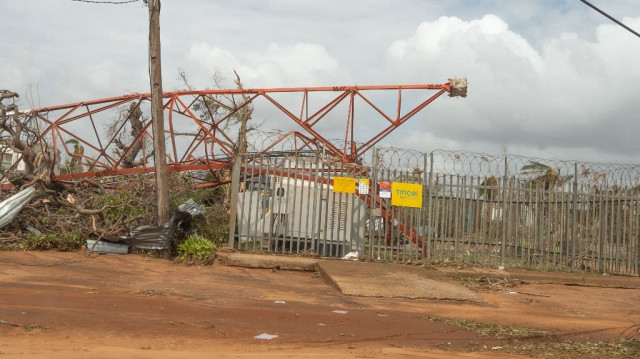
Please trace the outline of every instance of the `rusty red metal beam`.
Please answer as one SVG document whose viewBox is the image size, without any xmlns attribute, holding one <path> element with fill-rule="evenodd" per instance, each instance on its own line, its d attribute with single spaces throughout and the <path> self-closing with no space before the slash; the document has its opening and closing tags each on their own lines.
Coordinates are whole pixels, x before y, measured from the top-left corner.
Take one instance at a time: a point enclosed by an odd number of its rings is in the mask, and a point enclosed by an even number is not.
<svg viewBox="0 0 640 359">
<path fill-rule="evenodd" d="M 163 98 L 170 98 L 174 96 L 213 95 L 229 95 L 254 94 L 261 95 L 265 93 L 309 92 L 347 92 L 361 90 L 419 90 L 423 89 L 428 90 L 437 90 L 444 89 L 449 91 L 452 85 L 448 82 L 443 84 L 392 85 L 354 86 L 314 87 L 278 88 L 252 89 L 231 89 L 209 90 L 185 91 L 163 92 Z M 99 99 L 63 105 L 59 105 L 39 108 L 31 110 L 31 112 L 47 112 L 64 109 L 68 109 L 85 105 L 91 105 L 138 99 L 151 99 L 151 93 L 138 93 L 109 98 Z"/>
<path fill-rule="evenodd" d="M 228 124 L 241 109 L 257 102 L 277 111 L 294 122 L 300 128 L 264 144 L 258 152 L 264 152 L 280 144 L 286 136 L 293 136 L 295 151 L 315 147 L 345 163 L 354 162 L 372 147 L 444 93 L 451 92 L 451 82 L 440 84 L 305 87 L 250 89 L 230 89 L 165 92 L 163 108 L 168 112 L 165 139 L 167 143 L 167 164 L 172 171 L 220 168 L 222 162 L 229 163 L 234 155 L 236 136 L 227 134 Z M 54 152 L 52 156 L 58 161 L 69 160 L 73 155 L 65 145 L 66 140 L 75 139 L 85 148 L 85 153 L 75 157 L 82 158 L 84 168 L 81 173 L 51 173 L 52 180 L 64 180 L 104 175 L 153 172 L 153 166 L 146 157 L 150 154 L 145 143 L 150 139 L 149 127 L 151 121 L 145 118 L 142 132 L 134 136 L 126 132 L 127 126 L 125 121 L 107 131 L 107 125 L 116 118 L 134 101 L 139 109 L 150 102 L 150 93 L 141 93 L 40 108 L 31 110 L 30 114 L 42 123 L 38 142 L 47 141 Z M 372 109 L 387 126 L 369 139 L 362 139 L 358 132 L 364 126 L 369 127 L 376 118 L 361 119 L 356 112 L 356 103 Z M 327 118 L 329 114 L 334 118 L 339 104 L 345 104 L 348 112 L 337 114 L 345 119 L 343 123 L 344 136 L 337 145 L 327 139 L 335 132 L 335 126 L 317 126 L 320 121 Z M 142 159 L 139 152 L 135 160 L 142 163 L 138 168 L 123 168 L 123 161 L 131 152 L 134 145 L 142 141 Z M 302 94 L 302 101 L 293 112 L 274 94 Z M 222 104 L 217 112 L 198 113 L 196 105 L 201 104 L 208 96 Z M 424 98 L 416 107 L 405 109 L 403 116 L 402 96 L 408 91 Z M 382 91 L 384 97 L 397 97 L 390 102 L 386 100 L 376 102 L 366 95 L 366 91 Z M 310 97 L 314 93 L 327 93 L 329 98 L 321 97 L 325 103 L 314 103 L 315 108 L 310 112 Z M 248 100 L 221 102 L 238 95 L 249 95 Z M 117 148 L 115 143 L 118 138 L 128 143 L 124 149 Z M 395 104 L 392 115 L 382 110 L 390 104 Z"/>
</svg>

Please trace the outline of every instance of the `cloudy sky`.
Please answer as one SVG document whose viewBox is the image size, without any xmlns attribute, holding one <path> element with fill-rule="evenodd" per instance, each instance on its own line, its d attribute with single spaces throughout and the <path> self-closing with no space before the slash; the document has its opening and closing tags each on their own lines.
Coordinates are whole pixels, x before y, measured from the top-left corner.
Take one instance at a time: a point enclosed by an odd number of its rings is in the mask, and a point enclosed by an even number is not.
<svg viewBox="0 0 640 359">
<path fill-rule="evenodd" d="M 272 87 L 443 83 L 452 77 L 468 77 L 470 94 L 465 99 L 441 97 L 384 142 L 393 146 L 429 151 L 435 149 L 461 149 L 497 154 L 504 153 L 601 162 L 640 163 L 640 39 L 576 0 L 260 0 L 163 0 L 161 18 L 164 90 L 179 90 L 178 71 L 183 68 L 197 88 L 211 87 L 211 77 L 216 70 L 230 79 L 235 68 L 248 88 Z M 20 92 L 22 108 L 54 105 L 149 91 L 147 56 L 148 14 L 141 2 L 123 5 L 101 5 L 62 0 L 1 0 L 0 7 L 3 44 L 0 54 L 0 87 Z M 640 6 L 637 0 L 594 0 L 590 1 L 640 33 Z M 282 127 L 284 122 L 265 115 L 264 127 Z M 366 124 L 355 131 L 367 132 Z"/>
</svg>

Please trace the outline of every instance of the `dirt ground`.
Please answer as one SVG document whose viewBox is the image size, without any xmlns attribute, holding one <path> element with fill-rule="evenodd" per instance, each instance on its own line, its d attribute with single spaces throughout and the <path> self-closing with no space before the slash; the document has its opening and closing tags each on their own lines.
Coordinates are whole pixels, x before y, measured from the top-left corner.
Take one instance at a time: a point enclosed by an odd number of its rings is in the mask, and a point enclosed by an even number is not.
<svg viewBox="0 0 640 359">
<path fill-rule="evenodd" d="M 532 283 L 505 290 L 477 289 L 484 303 L 382 298 L 367 298 L 342 295 L 315 273 L 232 267 L 216 264 L 204 267 L 189 267 L 164 260 L 133 255 L 88 257 L 81 253 L 35 252 L 0 252 L 0 358 L 364 358 L 511 358 L 528 357 L 527 353 L 516 355 L 500 349 L 514 343 L 514 339 L 483 336 L 455 325 L 428 319 L 434 317 L 470 319 L 481 322 L 552 331 L 555 336 L 520 339 L 517 343 L 533 344 L 571 340 L 608 341 L 629 334 L 624 330 L 640 322 L 640 289 L 605 288 Z M 254 338 L 264 333 L 278 336 L 269 341 Z"/>
</svg>

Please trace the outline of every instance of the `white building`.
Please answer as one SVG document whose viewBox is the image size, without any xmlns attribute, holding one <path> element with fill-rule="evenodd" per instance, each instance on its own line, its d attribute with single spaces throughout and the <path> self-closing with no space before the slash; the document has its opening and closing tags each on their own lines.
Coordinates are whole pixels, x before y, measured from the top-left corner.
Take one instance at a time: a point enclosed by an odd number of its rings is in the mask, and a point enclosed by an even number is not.
<svg viewBox="0 0 640 359">
<path fill-rule="evenodd" d="M 5 171 L 12 167 L 15 163 L 19 161 L 20 157 L 20 154 L 15 152 L 8 144 L 6 138 L 0 138 L 0 151 L 1 161 L 0 165 Z M 24 170 L 24 164 L 21 160 L 20 163 L 13 170 Z"/>
</svg>

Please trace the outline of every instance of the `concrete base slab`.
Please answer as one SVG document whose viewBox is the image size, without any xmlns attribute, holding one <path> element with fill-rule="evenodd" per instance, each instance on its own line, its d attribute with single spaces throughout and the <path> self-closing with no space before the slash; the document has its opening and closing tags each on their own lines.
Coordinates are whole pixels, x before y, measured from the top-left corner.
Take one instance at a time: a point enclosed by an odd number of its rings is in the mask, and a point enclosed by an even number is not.
<svg viewBox="0 0 640 359">
<path fill-rule="evenodd" d="M 288 270 L 315 271 L 317 267 L 318 260 L 314 258 L 297 257 L 289 256 L 266 255 L 258 254 L 236 253 L 218 253 L 218 260 L 221 260 L 224 264 L 232 266 L 237 266 L 249 268 L 260 268 Z"/>
<path fill-rule="evenodd" d="M 318 268 L 322 275 L 344 294 L 354 296 L 394 298 L 427 299 L 451 300 L 481 302 L 482 298 L 474 292 L 456 282 L 439 271 L 422 267 L 388 263 L 357 262 L 330 260 L 324 260 L 318 262 Z"/>
</svg>

